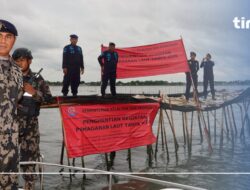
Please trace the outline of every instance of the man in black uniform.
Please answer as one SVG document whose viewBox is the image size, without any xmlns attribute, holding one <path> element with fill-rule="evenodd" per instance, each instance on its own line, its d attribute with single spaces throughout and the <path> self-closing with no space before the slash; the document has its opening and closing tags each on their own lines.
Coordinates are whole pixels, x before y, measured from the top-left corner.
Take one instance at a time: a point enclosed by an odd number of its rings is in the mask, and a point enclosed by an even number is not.
<svg viewBox="0 0 250 190">
<path fill-rule="evenodd" d="M 118 60 L 118 54 L 115 50 L 115 44 L 111 42 L 110 41 L 108 50 L 103 52 L 102 53 L 98 58 L 99 63 L 101 67 L 102 75 L 101 93 L 103 98 L 105 95 L 105 91 L 108 84 L 108 81 L 110 81 L 110 88 L 112 96 L 115 96 L 116 94 L 116 86 L 115 88 L 116 82 L 116 72 Z"/>
<path fill-rule="evenodd" d="M 214 63 L 215 62 L 211 61 L 211 56 L 208 52 L 205 59 L 204 57 L 200 66 L 202 68 L 203 66 L 204 70 L 204 79 L 203 83 L 204 87 L 204 99 L 208 98 L 207 97 L 208 92 L 207 94 L 208 81 L 210 84 L 210 88 L 212 95 L 212 99 L 215 100 L 215 96 L 214 83 L 214 76 L 213 71 Z"/>
<path fill-rule="evenodd" d="M 76 45 L 78 41 L 78 36 L 74 34 L 70 35 L 70 42 L 72 43 L 64 47 L 63 54 L 63 62 L 62 66 L 64 75 L 62 92 L 64 96 L 67 96 L 69 90 L 68 89 L 71 84 L 71 91 L 73 95 L 73 96 L 77 96 L 79 84 L 80 84 L 80 74 L 84 74 L 84 68 L 83 55 L 81 47 Z"/>
<path fill-rule="evenodd" d="M 195 61 L 196 55 L 196 53 L 194 52 L 190 52 L 190 56 L 191 58 L 192 59 L 188 60 L 188 64 L 190 69 L 190 72 L 187 72 L 186 75 L 186 91 L 185 95 L 187 102 L 189 99 L 190 91 L 191 83 L 192 85 L 192 80 L 193 79 L 194 86 L 196 93 L 198 92 L 197 89 L 198 81 L 198 77 L 197 73 L 199 69 L 199 63 L 196 59 Z M 192 78 L 191 80 L 191 76 Z"/>
</svg>

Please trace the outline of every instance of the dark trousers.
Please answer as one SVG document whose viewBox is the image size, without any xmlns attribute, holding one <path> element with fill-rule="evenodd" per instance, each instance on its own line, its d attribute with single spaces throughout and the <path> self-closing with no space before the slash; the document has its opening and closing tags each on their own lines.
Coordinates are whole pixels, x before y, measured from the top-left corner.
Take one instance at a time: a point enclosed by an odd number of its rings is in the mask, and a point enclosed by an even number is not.
<svg viewBox="0 0 250 190">
<path fill-rule="evenodd" d="M 105 91 L 107 87 L 108 83 L 109 80 L 110 82 L 110 90 L 112 95 L 115 96 L 116 94 L 116 72 L 111 72 L 109 73 L 104 73 L 102 77 L 101 92 L 101 93 L 104 97 L 105 93 Z"/>
<path fill-rule="evenodd" d="M 80 73 L 69 73 L 65 75 L 64 74 L 63 84 L 62 93 L 65 95 L 67 95 L 69 91 L 68 89 L 70 85 L 71 87 L 71 91 L 73 95 L 77 95 L 78 91 L 78 89 L 80 82 Z"/>
<path fill-rule="evenodd" d="M 205 100 L 207 97 L 208 91 L 207 93 L 208 83 L 210 84 L 210 88 L 213 99 L 215 97 L 214 82 L 214 77 L 212 76 L 204 76 L 204 83 L 203 81 L 204 89 L 204 96 Z"/>
<path fill-rule="evenodd" d="M 186 89 L 185 96 L 188 101 L 190 94 L 190 90 L 192 83 L 191 77 L 190 73 L 186 73 Z M 196 93 L 198 93 L 197 87 L 198 85 L 198 75 L 192 75 L 194 86 Z"/>
</svg>

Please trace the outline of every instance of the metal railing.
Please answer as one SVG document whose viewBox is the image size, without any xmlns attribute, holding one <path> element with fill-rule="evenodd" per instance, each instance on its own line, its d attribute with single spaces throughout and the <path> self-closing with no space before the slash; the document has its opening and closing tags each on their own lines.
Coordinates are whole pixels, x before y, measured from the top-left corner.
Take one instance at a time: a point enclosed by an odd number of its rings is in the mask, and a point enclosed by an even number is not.
<svg viewBox="0 0 250 190">
<path fill-rule="evenodd" d="M 70 170 L 81 171 L 84 173 L 76 173 L 78 174 L 91 175 L 95 174 L 96 175 L 109 175 L 109 190 L 112 190 L 112 177 L 115 176 L 121 176 L 146 182 L 148 182 L 160 185 L 165 186 L 166 190 L 170 185 L 170 187 L 175 188 L 180 188 L 180 190 L 204 190 L 206 189 L 187 185 L 172 182 L 166 181 L 150 178 L 140 176 L 131 174 L 123 173 L 119 173 L 107 171 L 100 170 L 88 168 L 86 168 L 71 166 L 56 164 L 52 163 L 40 162 L 31 161 L 33 162 L 20 162 L 20 165 L 27 165 L 34 164 L 40 166 L 52 166 L 69 169 Z M 57 171 L 57 173 L 47 172 L 43 172 L 41 173 L 34 173 L 37 174 L 44 175 L 48 174 L 60 174 Z M 67 174 L 73 174 L 73 172 L 67 172 Z M 63 171 L 61 174 L 65 174 Z M 41 184 L 41 190 L 43 186 Z M 24 173 L 27 174 L 32 174 L 30 173 Z"/>
</svg>

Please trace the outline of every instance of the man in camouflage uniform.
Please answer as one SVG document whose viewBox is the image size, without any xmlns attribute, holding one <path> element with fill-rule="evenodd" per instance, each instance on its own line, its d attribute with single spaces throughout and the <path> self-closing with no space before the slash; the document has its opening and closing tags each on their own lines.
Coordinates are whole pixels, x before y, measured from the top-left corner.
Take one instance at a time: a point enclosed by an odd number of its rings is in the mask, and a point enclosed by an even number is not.
<svg viewBox="0 0 250 190">
<path fill-rule="evenodd" d="M 18 123 L 16 118 L 17 112 L 17 107 L 18 97 L 22 97 L 22 74 L 21 70 L 15 63 L 9 54 L 16 40 L 17 31 L 14 25 L 4 20 L 0 20 L 0 174 L 0 190 L 18 190 L 18 178 L 17 174 L 18 170 Z"/>
<path fill-rule="evenodd" d="M 31 63 L 33 58 L 31 53 L 32 52 L 25 48 L 19 48 L 14 51 L 12 56 L 16 63 L 21 67 L 23 75 L 24 87 L 24 93 L 22 98 L 19 102 L 18 113 L 18 119 L 20 123 L 19 133 L 20 153 L 20 161 L 38 161 L 40 156 L 39 144 L 40 140 L 39 128 L 38 122 L 38 118 L 40 111 L 40 107 L 41 103 L 46 101 L 50 101 L 51 97 L 51 93 L 49 87 L 44 80 L 41 75 L 37 73 L 33 73 L 30 68 Z M 35 174 L 24 174 L 25 186 L 25 190 L 29 190 L 34 189 L 34 183 L 37 177 Z M 35 165 L 26 165 L 21 167 L 25 173 L 30 173 L 35 172 Z"/>
</svg>

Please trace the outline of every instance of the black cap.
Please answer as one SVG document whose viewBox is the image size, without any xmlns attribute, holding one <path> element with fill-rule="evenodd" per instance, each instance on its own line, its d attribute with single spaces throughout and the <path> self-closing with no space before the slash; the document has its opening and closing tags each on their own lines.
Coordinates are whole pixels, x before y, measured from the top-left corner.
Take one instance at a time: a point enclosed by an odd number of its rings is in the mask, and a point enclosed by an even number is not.
<svg viewBox="0 0 250 190">
<path fill-rule="evenodd" d="M 73 38 L 78 39 L 78 36 L 76 34 L 72 34 L 71 33 L 70 38 Z"/>
<path fill-rule="evenodd" d="M 111 42 L 110 41 L 109 46 L 115 46 L 115 43 Z"/>
<path fill-rule="evenodd" d="M 211 54 L 209 53 L 207 53 L 207 56 L 211 58 Z"/>
<path fill-rule="evenodd" d="M 11 23 L 5 20 L 1 20 L 0 18 L 0 32 L 7 32 L 13 34 L 14 36 L 18 36 L 18 33 L 15 26 Z"/>
<path fill-rule="evenodd" d="M 194 52 L 190 52 L 191 57 L 192 55 L 196 56 L 196 53 Z"/>
<path fill-rule="evenodd" d="M 31 51 L 26 48 L 19 48 L 17 49 L 13 52 L 12 57 L 15 61 L 16 60 L 22 57 L 22 58 L 33 59 L 33 57 Z"/>
</svg>

